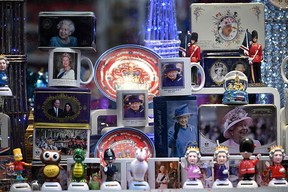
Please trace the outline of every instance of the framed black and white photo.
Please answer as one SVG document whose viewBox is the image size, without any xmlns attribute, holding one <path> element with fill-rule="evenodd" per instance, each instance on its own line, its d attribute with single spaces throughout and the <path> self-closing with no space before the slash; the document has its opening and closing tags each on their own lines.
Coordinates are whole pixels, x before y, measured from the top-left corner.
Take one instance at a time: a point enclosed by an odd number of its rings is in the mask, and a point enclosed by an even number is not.
<svg viewBox="0 0 288 192">
<path fill-rule="evenodd" d="M 148 121 L 148 90 L 117 90 L 117 119 L 118 125 L 123 126 L 143 127 L 147 125 Z"/>
</svg>

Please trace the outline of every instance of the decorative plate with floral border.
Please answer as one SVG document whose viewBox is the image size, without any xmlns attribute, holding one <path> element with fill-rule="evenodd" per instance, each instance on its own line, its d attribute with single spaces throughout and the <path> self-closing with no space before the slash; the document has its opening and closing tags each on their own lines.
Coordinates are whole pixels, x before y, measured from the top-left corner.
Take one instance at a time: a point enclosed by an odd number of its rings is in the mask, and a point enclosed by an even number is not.
<svg viewBox="0 0 288 192">
<path fill-rule="evenodd" d="M 98 140 L 94 153 L 94 157 L 97 157 L 103 159 L 104 157 L 104 152 L 108 147 L 112 148 L 115 154 L 116 158 L 134 158 L 135 150 L 136 152 L 136 147 L 141 148 L 147 147 L 149 152 L 148 157 L 155 157 L 155 148 L 153 143 L 149 137 L 143 132 L 137 129 L 133 128 L 122 127 L 120 128 L 116 128 L 110 131 L 105 134 Z"/>
<path fill-rule="evenodd" d="M 116 90 L 120 89 L 129 90 L 135 90 L 148 89 L 148 101 L 152 102 L 154 96 L 159 96 L 159 80 L 158 63 L 159 55 L 153 51 L 143 46 L 131 44 L 127 44 L 125 45 L 121 45 L 110 49 L 103 53 L 97 61 L 95 67 L 95 75 L 94 79 L 97 86 L 102 93 L 111 100 L 116 101 Z"/>
</svg>

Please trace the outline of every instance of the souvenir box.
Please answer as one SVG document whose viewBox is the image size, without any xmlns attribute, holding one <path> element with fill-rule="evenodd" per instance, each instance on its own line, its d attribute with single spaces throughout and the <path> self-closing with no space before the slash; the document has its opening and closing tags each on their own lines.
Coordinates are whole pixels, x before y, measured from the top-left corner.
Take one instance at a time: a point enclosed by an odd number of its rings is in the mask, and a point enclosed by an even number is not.
<svg viewBox="0 0 288 192">
<path fill-rule="evenodd" d="M 146 90 L 117 90 L 117 125 L 120 126 L 124 126 L 128 127 L 130 126 L 137 127 L 145 127 L 148 123 L 148 91 Z"/>
<path fill-rule="evenodd" d="M 74 149 L 79 148 L 83 149 L 86 153 L 86 157 L 90 156 L 89 155 L 90 132 L 90 130 L 89 129 L 69 128 L 61 128 L 57 127 L 51 128 L 43 128 L 35 127 L 33 135 L 33 159 L 36 160 L 40 160 L 40 156 L 42 152 L 42 149 L 51 150 L 61 150 L 60 155 L 61 153 L 61 159 L 65 161 L 68 157 L 72 157 Z"/>
<path fill-rule="evenodd" d="M 233 55 L 212 55 L 206 54 L 203 59 L 203 63 L 205 74 L 206 79 L 205 80 L 205 87 L 223 87 L 224 79 L 225 75 L 229 72 L 234 70 L 238 70 L 242 72 L 248 77 L 248 81 L 250 82 L 250 66 L 247 58 L 242 57 Z"/>
<path fill-rule="evenodd" d="M 49 49 L 57 47 L 70 47 L 83 49 L 86 48 L 96 49 L 96 18 L 94 13 L 92 12 L 65 11 L 54 11 L 50 12 L 39 12 L 39 48 L 49 48 Z M 56 38 L 61 33 L 59 23 L 64 20 L 68 21 L 70 26 L 74 24 L 74 31 L 70 36 L 70 40 L 72 36 L 72 38 L 74 43 L 70 43 L 66 45 L 58 45 L 58 46 L 54 43 L 53 38 Z"/>
<path fill-rule="evenodd" d="M 35 99 L 34 118 L 34 122 L 36 126 L 47 127 L 83 127 L 89 128 L 90 118 L 90 103 L 91 91 L 86 88 L 60 88 L 50 87 L 48 88 L 37 88 L 35 91 Z M 59 106 L 58 113 L 58 117 L 55 113 L 53 108 L 56 101 Z M 66 105 L 70 105 L 70 112 L 65 111 Z"/>
<path fill-rule="evenodd" d="M 193 3 L 191 6 L 191 24 L 193 31 L 199 33 L 198 44 L 202 51 L 207 50 L 238 50 L 244 39 L 246 30 L 247 28 L 250 33 L 255 29 L 258 33 L 258 43 L 262 44 L 263 48 L 265 47 L 264 13 L 264 5 L 260 3 Z"/>
<path fill-rule="evenodd" d="M 199 138 L 200 152 L 204 155 L 213 155 L 216 147 L 216 141 L 218 140 L 220 144 L 229 147 L 229 154 L 235 155 L 239 154 L 239 143 L 242 138 L 247 137 L 252 138 L 256 147 L 253 154 L 260 153 L 264 155 L 268 155 L 268 148 L 277 143 L 278 137 L 277 132 L 280 132 L 280 126 L 275 119 L 277 119 L 277 110 L 275 105 L 269 104 L 259 104 L 237 105 L 228 105 L 216 104 L 212 105 L 209 104 L 205 105 L 200 105 L 198 113 L 198 128 L 200 133 Z"/>
<path fill-rule="evenodd" d="M 156 157 L 183 157 L 186 149 L 185 145 L 194 146 L 198 146 L 198 141 L 197 118 L 197 101 L 195 96 L 171 96 L 167 97 L 163 96 L 154 97 L 153 101 L 154 107 L 154 134 L 156 153 Z M 189 115 L 188 121 L 189 129 L 186 130 L 189 132 L 183 132 L 183 130 L 180 130 L 175 118 L 175 116 Z M 176 155 L 175 151 L 177 151 L 179 150 L 181 154 Z M 178 147 L 176 149 L 176 142 Z M 175 133 L 178 132 L 178 134 Z"/>
</svg>

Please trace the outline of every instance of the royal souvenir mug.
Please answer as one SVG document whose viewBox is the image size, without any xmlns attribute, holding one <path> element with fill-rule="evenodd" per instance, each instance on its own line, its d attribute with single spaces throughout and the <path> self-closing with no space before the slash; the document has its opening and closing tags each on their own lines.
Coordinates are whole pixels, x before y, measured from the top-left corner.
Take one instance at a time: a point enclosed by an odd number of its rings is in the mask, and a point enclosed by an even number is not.
<svg viewBox="0 0 288 192">
<path fill-rule="evenodd" d="M 48 86 L 75 87 L 80 87 L 80 84 L 87 84 L 92 81 L 94 75 L 94 71 L 93 64 L 89 58 L 82 56 L 80 50 L 68 48 L 55 48 L 49 52 L 49 56 L 48 77 L 49 77 Z M 87 79 L 83 81 L 80 77 Z M 89 70 L 86 69 L 87 65 L 88 65 Z"/>
<path fill-rule="evenodd" d="M 194 92 L 200 91 L 204 87 L 205 81 L 205 75 L 204 70 L 199 63 L 191 63 L 189 58 L 184 58 L 181 57 L 177 58 L 163 58 L 159 59 L 159 70 L 160 76 L 159 74 L 160 82 L 160 95 L 163 96 L 191 95 Z M 196 85 L 192 85 L 192 76 L 196 76 L 194 80 Z M 198 78 L 198 71 L 200 71 L 200 78 Z M 196 66 L 198 70 L 193 70 Z M 198 84 L 197 81 L 199 80 L 201 81 Z"/>
</svg>

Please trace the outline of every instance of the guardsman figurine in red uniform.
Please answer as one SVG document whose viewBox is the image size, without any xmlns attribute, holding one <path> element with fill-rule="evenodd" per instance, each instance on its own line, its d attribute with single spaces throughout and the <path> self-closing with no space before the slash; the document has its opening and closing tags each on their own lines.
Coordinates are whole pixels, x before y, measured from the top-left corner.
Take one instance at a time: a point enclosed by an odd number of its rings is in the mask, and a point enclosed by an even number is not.
<svg viewBox="0 0 288 192">
<path fill-rule="evenodd" d="M 240 154 L 242 155 L 243 159 L 240 163 L 239 166 L 239 173 L 243 178 L 243 180 L 242 180 L 238 183 L 237 188 L 257 188 L 258 186 L 254 179 L 253 178 L 255 174 L 255 167 L 261 157 L 261 153 L 260 155 L 259 153 L 255 159 L 250 159 L 251 156 L 254 151 L 255 146 L 253 140 L 249 138 L 245 138 L 241 140 L 239 147 Z"/>
<path fill-rule="evenodd" d="M 190 43 L 188 43 L 188 50 L 186 52 L 188 53 L 182 52 L 182 54 L 183 56 L 190 57 L 190 62 L 193 63 L 198 63 L 200 66 L 201 54 L 200 55 L 201 50 L 200 48 L 197 44 L 198 38 L 198 33 L 194 32 L 191 35 L 190 39 Z M 192 84 L 197 84 L 197 79 L 198 69 L 196 67 L 192 67 Z"/>
<path fill-rule="evenodd" d="M 263 58 L 262 49 L 262 45 L 257 43 L 258 39 L 258 34 L 256 30 L 252 31 L 252 43 L 249 50 L 249 63 L 251 71 L 251 78 L 253 83 L 262 83 L 261 76 L 261 65 Z"/>
<path fill-rule="evenodd" d="M 265 164 L 267 168 L 271 173 L 271 176 L 272 180 L 270 181 L 268 186 L 276 187 L 287 186 L 288 188 L 288 183 L 285 179 L 285 169 L 281 164 L 281 163 L 285 156 L 285 153 L 283 147 L 279 145 L 276 145 L 271 147 L 269 152 L 269 156 L 272 162 L 272 165 L 267 161 Z"/>
</svg>

